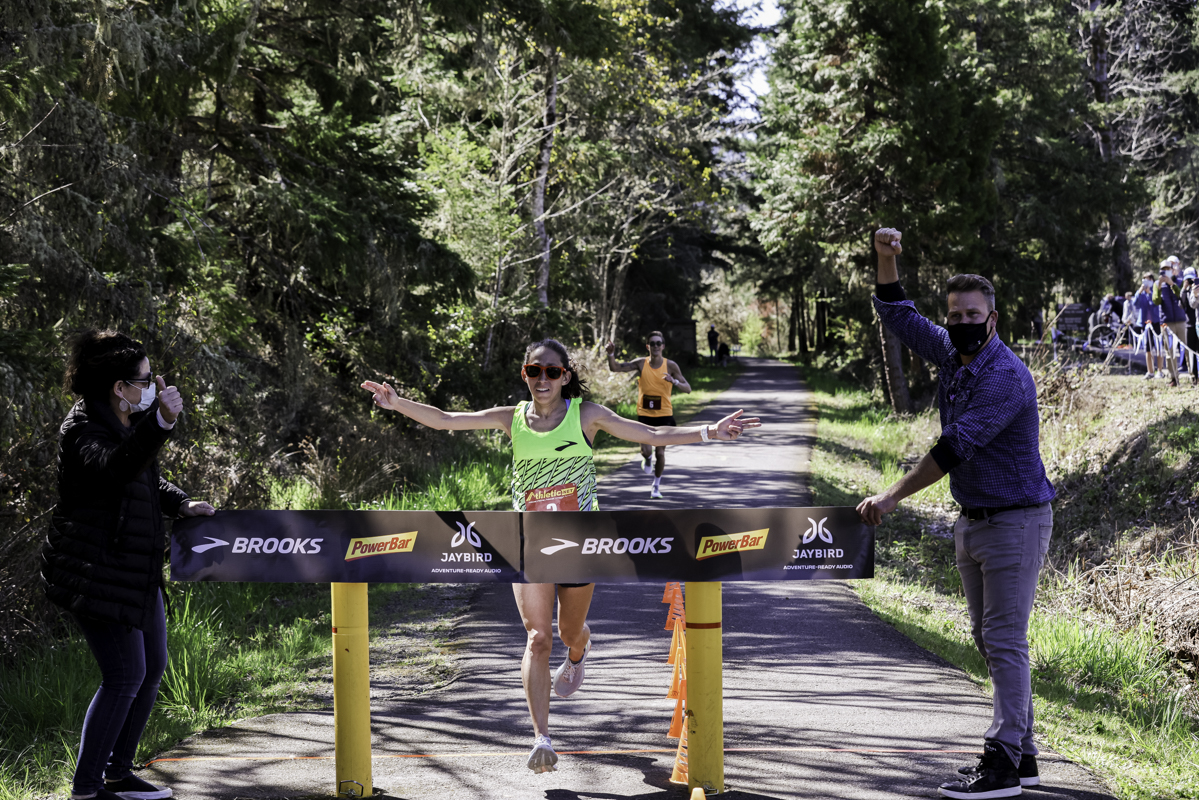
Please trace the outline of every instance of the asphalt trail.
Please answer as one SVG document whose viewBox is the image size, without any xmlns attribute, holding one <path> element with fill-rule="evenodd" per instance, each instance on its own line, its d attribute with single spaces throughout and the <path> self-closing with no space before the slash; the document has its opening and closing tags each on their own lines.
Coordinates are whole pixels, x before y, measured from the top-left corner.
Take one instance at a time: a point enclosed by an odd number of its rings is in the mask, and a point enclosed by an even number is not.
<svg viewBox="0 0 1199 800">
<path fill-rule="evenodd" d="M 936 786 L 972 759 L 990 722 L 990 701 L 964 673 L 922 649 L 875 617 L 844 582 L 724 583 L 726 797 L 742 800 L 809 797 L 874 798 L 936 797 Z M 662 800 L 686 796 L 669 782 L 676 741 L 665 737 L 674 703 L 665 699 L 671 671 L 665 663 L 669 642 L 660 585 L 598 586 L 591 614 L 594 647 L 584 688 L 569 700 L 553 700 L 550 730 L 561 758 L 558 772 L 535 777 L 523 766 L 532 735 L 518 675 L 524 635 L 509 587 L 480 588 L 456 641 L 464 660 L 460 679 L 444 690 L 418 699 L 392 700 L 383 687 L 373 689 L 374 785 L 394 798 L 540 798 L 544 800 Z M 629 463 L 601 481 L 601 501 L 606 508 L 807 505 L 804 477 L 816 426 L 810 402 L 794 367 L 779 362 L 749 361 L 745 372 L 696 420 L 712 422 L 737 407 L 762 418 L 767 426 L 738 442 L 669 448 L 661 501 L 648 500 L 650 480 L 631 446 Z M 148 777 L 173 787 L 177 798 L 290 798 L 333 793 L 332 712 L 272 714 L 189 739 L 152 765 Z M 1043 788 L 1026 790 L 1027 797 L 1109 800 L 1110 795 L 1081 768 L 1047 752 L 1042 758 Z"/>
</svg>

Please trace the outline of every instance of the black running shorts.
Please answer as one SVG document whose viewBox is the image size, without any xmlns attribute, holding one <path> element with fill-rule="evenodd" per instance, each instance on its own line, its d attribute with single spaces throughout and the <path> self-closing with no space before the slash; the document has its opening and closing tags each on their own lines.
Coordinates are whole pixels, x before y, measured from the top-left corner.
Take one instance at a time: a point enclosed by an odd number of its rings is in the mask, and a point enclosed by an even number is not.
<svg viewBox="0 0 1199 800">
<path fill-rule="evenodd" d="M 665 426 L 672 427 L 678 427 L 673 415 L 667 416 L 646 416 L 638 415 L 637 420 L 642 423 L 655 427 L 661 427 Z"/>
</svg>

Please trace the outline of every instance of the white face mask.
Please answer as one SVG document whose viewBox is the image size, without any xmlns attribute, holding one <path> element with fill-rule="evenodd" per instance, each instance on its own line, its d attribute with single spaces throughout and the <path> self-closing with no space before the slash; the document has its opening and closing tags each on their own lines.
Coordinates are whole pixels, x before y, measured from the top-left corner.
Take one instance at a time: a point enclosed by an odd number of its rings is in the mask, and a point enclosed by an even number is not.
<svg viewBox="0 0 1199 800">
<path fill-rule="evenodd" d="M 156 398 L 156 383 L 150 383 L 149 388 L 141 390 L 141 400 L 136 404 L 130 403 L 130 407 L 131 413 L 143 411 L 149 408 Z M 130 401 L 126 400 L 127 404 Z"/>
</svg>

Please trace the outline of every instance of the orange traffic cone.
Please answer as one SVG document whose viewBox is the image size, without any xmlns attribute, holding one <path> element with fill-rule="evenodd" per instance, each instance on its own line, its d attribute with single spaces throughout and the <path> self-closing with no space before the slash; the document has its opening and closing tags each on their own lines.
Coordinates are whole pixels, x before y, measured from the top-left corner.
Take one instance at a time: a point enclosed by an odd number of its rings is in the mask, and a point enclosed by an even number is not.
<svg viewBox="0 0 1199 800">
<path fill-rule="evenodd" d="M 672 675 L 671 683 L 665 699 L 675 699 L 679 698 L 680 683 L 684 660 L 676 658 Z"/>
<path fill-rule="evenodd" d="M 685 624 L 684 620 L 680 618 L 675 620 L 668 659 L 666 663 L 669 665 L 675 664 L 676 659 L 681 648 L 685 647 Z"/>
<path fill-rule="evenodd" d="M 677 595 L 671 605 L 664 630 L 671 630 L 676 619 L 681 619 L 685 618 L 685 607 L 681 595 Z"/>
<path fill-rule="evenodd" d="M 676 754 L 676 758 L 670 781 L 671 783 L 688 784 L 687 749 L 687 726 L 683 724 L 679 745 Z"/>
<path fill-rule="evenodd" d="M 682 735 L 684 714 L 684 703 L 682 698 L 678 698 L 668 733 L 668 738 L 678 738 Z"/>
<path fill-rule="evenodd" d="M 676 595 L 681 595 L 681 586 L 680 582 L 668 582 L 665 586 L 663 597 L 661 603 L 672 604 Z"/>
</svg>

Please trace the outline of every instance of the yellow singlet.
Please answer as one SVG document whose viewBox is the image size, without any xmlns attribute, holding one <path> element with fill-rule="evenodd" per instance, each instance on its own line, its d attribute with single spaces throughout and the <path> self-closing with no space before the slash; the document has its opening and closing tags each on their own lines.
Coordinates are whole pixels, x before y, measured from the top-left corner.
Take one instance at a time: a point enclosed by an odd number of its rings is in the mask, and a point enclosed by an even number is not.
<svg viewBox="0 0 1199 800">
<path fill-rule="evenodd" d="M 645 357 L 638 383 L 638 416 L 664 417 L 673 415 L 671 396 L 673 384 L 666 379 L 668 368 L 668 361 L 664 359 L 661 367 L 655 371 L 650 364 L 651 358 Z"/>
</svg>

